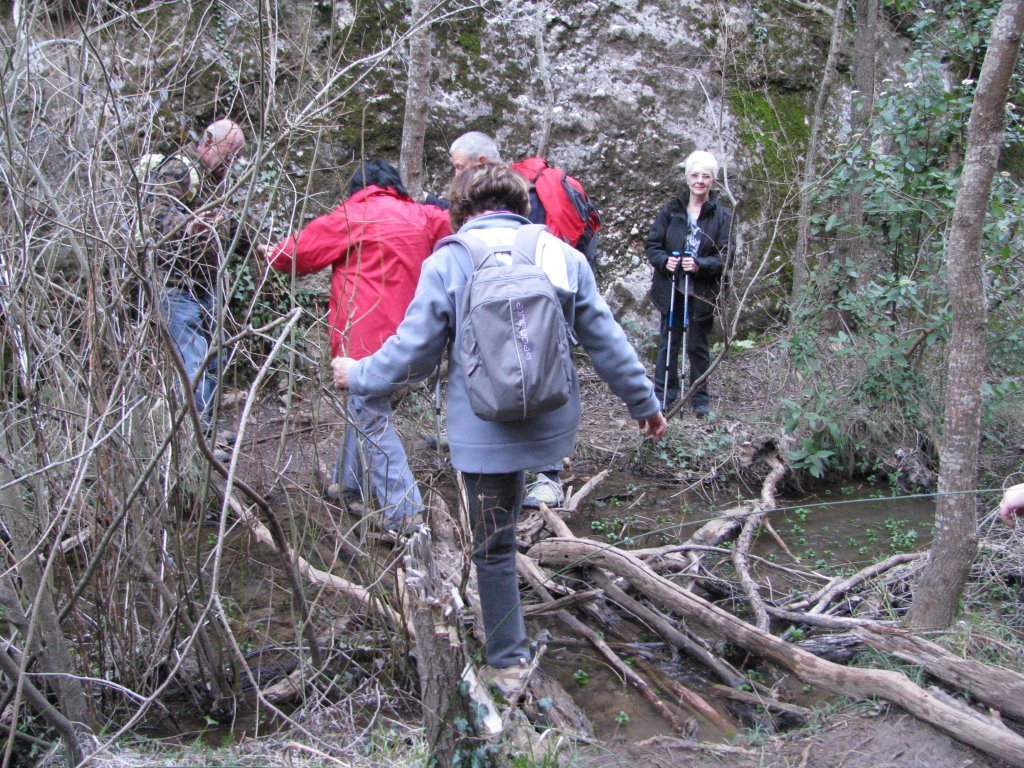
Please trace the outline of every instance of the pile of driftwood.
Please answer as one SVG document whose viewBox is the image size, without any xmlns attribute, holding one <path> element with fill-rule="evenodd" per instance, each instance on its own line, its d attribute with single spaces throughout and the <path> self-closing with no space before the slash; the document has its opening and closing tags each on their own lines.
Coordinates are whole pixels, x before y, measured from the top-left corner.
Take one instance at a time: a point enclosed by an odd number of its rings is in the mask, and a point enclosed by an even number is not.
<svg viewBox="0 0 1024 768">
<path fill-rule="evenodd" d="M 759 457 L 770 466 L 758 500 L 727 510 L 680 545 L 629 551 L 573 535 L 564 521 L 606 477 L 599 473 L 555 511 L 543 507 L 520 520 L 519 574 L 525 586 L 527 616 L 545 613 L 564 625 L 567 635 L 584 640 L 661 714 L 669 729 L 680 735 L 691 732 L 694 716 L 725 733 L 739 729 L 726 702 L 745 704 L 789 723 L 807 718 L 808 710 L 779 699 L 774 689 L 755 683 L 716 651 L 709 637 L 780 668 L 804 682 L 855 699 L 877 698 L 891 703 L 961 741 L 1013 765 L 1024 767 L 1024 738 L 1002 722 L 1004 717 L 1024 725 L 1024 675 L 963 659 L 929 641 L 882 622 L 845 615 L 838 608 L 854 604 L 844 599 L 851 591 L 924 554 L 896 556 L 849 577 L 829 581 L 807 595 L 784 603 L 770 598 L 754 575 L 750 550 L 756 532 L 770 528 L 766 514 L 777 506 L 773 495 L 787 468 L 769 447 Z M 431 527 L 407 542 L 396 586 L 400 611 L 387 607 L 362 588 L 298 563 L 298 570 L 311 580 L 346 592 L 370 607 L 393 629 L 403 628 L 411 637 L 420 672 L 426 732 L 439 765 L 476 740 L 493 740 L 501 733 L 536 751 L 550 733 L 587 735 L 587 719 L 558 684 L 538 672 L 516 702 L 497 704 L 476 676 L 463 632 L 482 638 L 474 590 L 459 532 L 465 529 L 440 500 L 434 499 Z M 698 692 L 667 676 L 654 665 L 634 658 L 628 663 L 605 638 L 609 627 L 600 623 L 610 610 L 657 633 L 667 647 L 704 667 L 711 681 Z M 878 649 L 922 668 L 936 684 L 925 689 L 897 671 L 851 667 L 829 660 L 837 649 L 853 644 Z M 706 557 L 727 555 L 737 580 L 729 602 L 742 604 L 753 621 L 745 621 L 708 599 Z M 779 627 L 802 626 L 836 633 L 805 643 L 791 643 L 772 633 Z M 260 523 L 239 504 L 235 509 L 268 545 L 272 538 L 259 532 Z"/>
</svg>

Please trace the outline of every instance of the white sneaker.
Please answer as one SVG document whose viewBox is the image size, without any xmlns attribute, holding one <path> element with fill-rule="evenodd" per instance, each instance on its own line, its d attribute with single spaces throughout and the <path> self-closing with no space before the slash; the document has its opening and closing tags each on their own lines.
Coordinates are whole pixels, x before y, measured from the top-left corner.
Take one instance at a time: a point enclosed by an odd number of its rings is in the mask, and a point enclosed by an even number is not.
<svg viewBox="0 0 1024 768">
<path fill-rule="evenodd" d="M 564 501 L 564 494 L 561 484 L 550 479 L 541 473 L 534 482 L 527 486 L 526 493 L 523 503 L 523 508 L 539 508 L 541 503 L 552 509 L 561 506 Z"/>
<path fill-rule="evenodd" d="M 523 662 L 508 668 L 496 668 L 486 664 L 480 668 L 480 677 L 486 683 L 492 686 L 506 699 L 511 699 L 526 686 L 533 667 Z"/>
</svg>

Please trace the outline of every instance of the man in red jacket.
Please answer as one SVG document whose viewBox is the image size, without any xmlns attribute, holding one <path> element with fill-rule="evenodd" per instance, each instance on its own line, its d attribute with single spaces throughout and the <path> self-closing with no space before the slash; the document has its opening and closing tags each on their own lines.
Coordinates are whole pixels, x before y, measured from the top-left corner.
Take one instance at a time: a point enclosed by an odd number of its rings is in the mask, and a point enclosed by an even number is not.
<svg viewBox="0 0 1024 768">
<path fill-rule="evenodd" d="M 348 187 L 348 196 L 334 211 L 313 220 L 300 232 L 271 247 L 259 247 L 273 268 L 305 275 L 331 266 L 333 275 L 329 307 L 332 357 L 344 356 L 359 359 L 372 355 L 394 333 L 414 295 L 423 261 L 431 254 L 435 242 L 452 232 L 447 214 L 434 206 L 416 204 L 409 196 L 395 167 L 382 160 L 372 160 L 360 165 Z M 414 529 L 422 511 L 422 498 L 409 467 L 403 446 L 392 425 L 390 399 L 348 395 L 348 424 L 341 450 L 341 476 L 334 479 L 343 500 L 360 499 L 364 469 L 368 469 L 387 530 L 398 532 Z"/>
</svg>

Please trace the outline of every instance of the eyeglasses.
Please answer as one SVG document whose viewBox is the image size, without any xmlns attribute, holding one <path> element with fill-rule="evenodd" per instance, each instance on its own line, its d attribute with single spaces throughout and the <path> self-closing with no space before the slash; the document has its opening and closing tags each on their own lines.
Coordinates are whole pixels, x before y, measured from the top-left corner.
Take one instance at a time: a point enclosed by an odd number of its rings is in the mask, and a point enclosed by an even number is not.
<svg viewBox="0 0 1024 768">
<path fill-rule="evenodd" d="M 714 180 L 714 178 L 711 174 L 698 172 L 693 172 L 689 174 L 687 178 L 695 181 L 699 180 L 707 182 L 710 182 Z"/>
</svg>

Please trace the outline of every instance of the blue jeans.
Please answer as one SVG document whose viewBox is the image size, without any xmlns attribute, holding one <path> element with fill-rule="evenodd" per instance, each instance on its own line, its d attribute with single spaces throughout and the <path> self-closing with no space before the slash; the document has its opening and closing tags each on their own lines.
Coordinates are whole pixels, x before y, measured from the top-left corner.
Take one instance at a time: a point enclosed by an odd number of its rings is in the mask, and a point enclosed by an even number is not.
<svg viewBox="0 0 1024 768">
<path fill-rule="evenodd" d="M 530 659 L 530 651 L 521 604 L 516 567 L 516 524 L 522 504 L 524 487 L 524 472 L 499 474 L 462 473 L 467 491 L 470 522 L 473 536 L 472 560 L 476 568 L 481 608 L 486 638 L 486 661 L 491 667 L 506 668 Z"/>
<path fill-rule="evenodd" d="M 214 299 L 212 292 L 199 287 L 188 289 L 176 287 L 167 287 L 161 297 L 160 304 L 161 313 L 184 363 L 184 367 L 189 379 L 194 385 L 194 398 L 204 429 L 209 429 L 220 367 L 219 354 L 215 351 L 203 365 L 216 331 L 216 323 L 213 311 Z"/>
<path fill-rule="evenodd" d="M 377 499 L 385 518 L 397 522 L 422 512 L 422 497 L 408 464 L 407 457 L 400 439 L 393 427 L 390 397 L 365 397 L 349 393 L 347 400 L 348 425 L 341 448 L 341 485 L 345 491 L 362 493 L 364 471 L 368 470 Z"/>
</svg>

